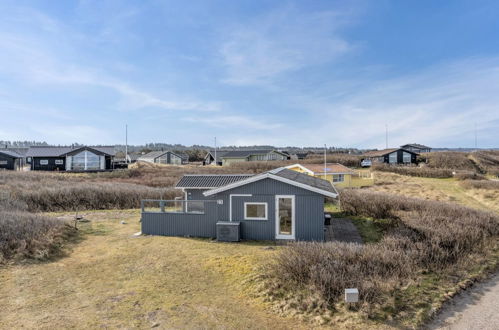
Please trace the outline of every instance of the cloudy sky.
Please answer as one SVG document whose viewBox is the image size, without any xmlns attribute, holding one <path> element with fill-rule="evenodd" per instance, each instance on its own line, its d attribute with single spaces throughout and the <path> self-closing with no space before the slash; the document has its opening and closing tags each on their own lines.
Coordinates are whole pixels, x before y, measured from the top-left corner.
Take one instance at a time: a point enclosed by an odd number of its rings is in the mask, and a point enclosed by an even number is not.
<svg viewBox="0 0 499 330">
<path fill-rule="evenodd" d="M 389 126 L 389 146 L 415 142 L 437 147 L 474 147 L 474 130 L 477 126 L 479 147 L 499 147 L 499 3 L 495 1 L 255 1 L 159 1 L 49 1 L 2 0 L 0 4 L 0 140 L 38 140 L 56 144 L 109 144 L 124 143 L 124 126 L 128 123 L 130 144 L 157 142 L 192 144 L 211 144 L 215 135 L 222 145 L 272 144 L 278 146 L 306 146 L 323 145 L 381 149 L 385 144 L 385 125 Z"/>
</svg>

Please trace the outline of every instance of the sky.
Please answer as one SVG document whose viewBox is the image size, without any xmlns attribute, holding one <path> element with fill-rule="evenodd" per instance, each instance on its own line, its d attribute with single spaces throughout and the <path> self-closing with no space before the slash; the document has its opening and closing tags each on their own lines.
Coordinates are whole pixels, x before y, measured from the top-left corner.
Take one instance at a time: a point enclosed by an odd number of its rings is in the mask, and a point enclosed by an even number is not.
<svg viewBox="0 0 499 330">
<path fill-rule="evenodd" d="M 389 148 L 415 142 L 435 147 L 475 147 L 475 129 L 479 148 L 499 147 L 499 1 L 355 1 L 262 1 L 258 0 L 220 1 L 125 1 L 50 1 L 2 0 L 0 4 L 0 140 L 34 140 L 63 145 L 74 143 L 108 145 L 125 143 L 125 124 L 130 145 L 154 142 L 212 145 L 216 136 L 219 145 L 330 146 L 360 148 L 384 148 L 387 127 Z"/>
</svg>

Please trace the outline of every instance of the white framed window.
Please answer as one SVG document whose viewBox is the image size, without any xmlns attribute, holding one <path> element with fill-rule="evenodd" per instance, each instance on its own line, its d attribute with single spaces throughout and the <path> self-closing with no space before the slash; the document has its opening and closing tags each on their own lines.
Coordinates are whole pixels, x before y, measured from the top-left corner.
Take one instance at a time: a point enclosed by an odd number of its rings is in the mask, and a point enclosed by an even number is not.
<svg viewBox="0 0 499 330">
<path fill-rule="evenodd" d="M 344 174 L 336 174 L 334 175 L 333 176 L 333 182 L 344 182 Z"/>
<path fill-rule="evenodd" d="M 244 205 L 244 219 L 247 220 L 267 220 L 268 218 L 268 204 L 263 202 L 245 202 Z"/>
<path fill-rule="evenodd" d="M 48 165 L 48 160 L 46 160 L 42 159 L 41 161 L 40 159 L 40 165 Z"/>
<path fill-rule="evenodd" d="M 394 153 L 390 153 L 389 156 L 389 163 L 392 164 L 397 163 L 397 152 L 392 152 Z"/>
<path fill-rule="evenodd" d="M 6 160 L 0 160 L 0 165 L 7 165 L 8 163 L 8 161 Z"/>
<path fill-rule="evenodd" d="M 403 163 L 411 163 L 411 154 L 406 152 L 403 152 Z"/>
<path fill-rule="evenodd" d="M 64 161 L 61 159 L 56 159 L 55 162 L 56 165 L 63 165 Z"/>
<path fill-rule="evenodd" d="M 27 157 L 27 162 L 31 162 L 31 157 Z"/>
</svg>

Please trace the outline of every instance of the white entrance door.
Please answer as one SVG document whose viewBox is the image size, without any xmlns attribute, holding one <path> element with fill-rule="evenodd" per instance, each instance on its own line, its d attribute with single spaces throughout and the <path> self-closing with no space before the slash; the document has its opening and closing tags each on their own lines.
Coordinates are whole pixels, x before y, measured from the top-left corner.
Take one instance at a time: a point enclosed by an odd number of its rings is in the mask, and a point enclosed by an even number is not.
<svg viewBox="0 0 499 330">
<path fill-rule="evenodd" d="M 295 239 L 295 195 L 276 195 L 275 202 L 276 235 L 276 239 Z"/>
</svg>

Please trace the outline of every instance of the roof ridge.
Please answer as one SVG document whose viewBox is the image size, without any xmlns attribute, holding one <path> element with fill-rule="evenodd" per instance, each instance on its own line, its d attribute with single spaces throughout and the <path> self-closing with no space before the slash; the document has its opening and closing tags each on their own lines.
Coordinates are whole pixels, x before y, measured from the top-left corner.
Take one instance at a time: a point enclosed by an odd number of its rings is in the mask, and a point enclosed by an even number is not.
<svg viewBox="0 0 499 330">
<path fill-rule="evenodd" d="M 183 174 L 183 176 L 252 176 L 255 174 Z"/>
</svg>

